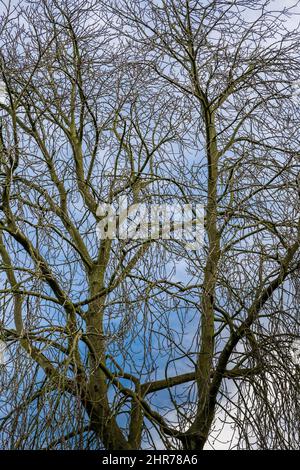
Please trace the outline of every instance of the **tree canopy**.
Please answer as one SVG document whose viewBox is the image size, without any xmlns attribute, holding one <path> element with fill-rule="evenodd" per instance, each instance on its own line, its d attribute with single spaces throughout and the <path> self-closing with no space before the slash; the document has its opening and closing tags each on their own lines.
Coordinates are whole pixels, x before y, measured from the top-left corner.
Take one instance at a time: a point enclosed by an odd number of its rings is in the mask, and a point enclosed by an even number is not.
<svg viewBox="0 0 300 470">
<path fill-rule="evenodd" d="M 224 447 L 248 449 L 291 449 L 299 447 L 299 365 L 292 354 L 299 337 L 300 200 L 299 157 L 299 69 L 300 34 L 296 15 L 298 6 L 285 1 L 280 9 L 270 1 L 180 0 L 23 0 L 17 3 L 1 2 L 0 51 L 0 280 L 0 339 L 6 348 L 0 369 L 0 449 L 196 449 Z M 192 250 L 179 237 L 147 239 L 99 239 L 96 228 L 105 216 L 98 207 L 115 204 L 119 196 L 126 196 L 131 204 L 200 204 L 204 209 L 204 233 L 202 246 Z"/>
</svg>

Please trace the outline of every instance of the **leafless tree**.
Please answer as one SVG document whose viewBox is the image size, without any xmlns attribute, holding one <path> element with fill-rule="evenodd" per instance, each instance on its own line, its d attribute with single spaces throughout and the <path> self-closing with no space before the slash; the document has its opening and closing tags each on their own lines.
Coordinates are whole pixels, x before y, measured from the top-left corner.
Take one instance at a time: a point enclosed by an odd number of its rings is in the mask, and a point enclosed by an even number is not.
<svg viewBox="0 0 300 470">
<path fill-rule="evenodd" d="M 300 35 L 296 22 L 297 4 L 274 9 L 271 1 L 122 0 L 103 2 L 99 0 L 25 0 L 1 6 L 1 67 L 0 140 L 1 216 L 0 222 L 1 298 L 0 338 L 6 349 L 0 372 L 0 448 L 5 449 L 200 449 L 218 446 L 221 441 L 229 448 L 272 449 L 299 448 L 299 366 L 292 353 L 299 337 L 299 254 L 300 232 L 299 207 L 299 103 L 298 94 Z M 121 194 L 134 203 L 199 203 L 205 208 L 203 247 L 190 251 L 182 239 L 98 240 L 95 226 L 104 219 L 98 205 L 113 204 Z"/>
</svg>

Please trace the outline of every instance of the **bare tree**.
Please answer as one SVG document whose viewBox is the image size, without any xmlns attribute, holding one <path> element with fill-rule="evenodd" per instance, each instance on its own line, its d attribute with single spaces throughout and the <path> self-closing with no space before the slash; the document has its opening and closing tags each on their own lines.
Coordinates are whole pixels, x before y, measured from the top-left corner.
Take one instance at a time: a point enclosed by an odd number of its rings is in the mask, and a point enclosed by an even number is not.
<svg viewBox="0 0 300 470">
<path fill-rule="evenodd" d="M 1 73 L 2 87 L 0 140 L 1 216 L 1 340 L 6 346 L 6 360 L 0 371 L 1 401 L 0 423 L 1 449 L 55 449 L 203 449 L 227 438 L 227 448 L 298 449 L 299 435 L 299 365 L 292 359 L 292 349 L 299 335 L 298 294 L 300 226 L 299 215 L 299 106 L 296 87 L 299 76 L 299 30 L 291 26 L 296 4 L 273 12 L 271 1 L 121 0 L 116 1 L 24 0 L 16 6 L 3 4 L 1 22 Z M 98 207 L 108 207 L 124 194 L 133 203 L 201 203 L 205 210 L 203 247 L 190 251 L 183 240 L 159 238 L 118 240 L 97 239 L 96 227 L 107 214 Z"/>
</svg>

